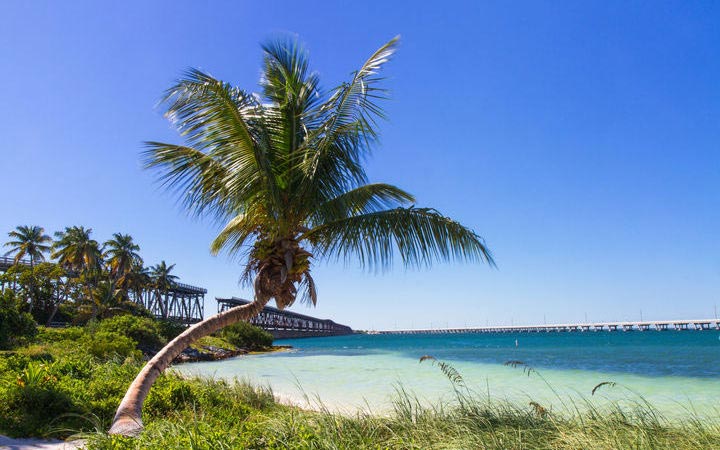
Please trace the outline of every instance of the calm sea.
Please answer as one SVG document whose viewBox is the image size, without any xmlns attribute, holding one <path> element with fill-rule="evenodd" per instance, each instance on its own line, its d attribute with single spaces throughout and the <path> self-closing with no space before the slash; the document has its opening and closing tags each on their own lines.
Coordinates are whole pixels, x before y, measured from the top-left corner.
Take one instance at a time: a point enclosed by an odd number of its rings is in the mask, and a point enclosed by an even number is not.
<svg viewBox="0 0 720 450">
<path fill-rule="evenodd" d="M 664 413 L 673 416 L 686 414 L 690 409 L 702 414 L 717 413 L 715 405 L 720 401 L 720 331 L 612 332 L 509 334 L 361 335 L 276 341 L 278 345 L 293 345 L 293 351 L 241 357 L 223 361 L 181 365 L 176 369 L 183 373 L 228 378 L 245 378 L 257 383 L 270 385 L 279 396 L 301 403 L 309 399 L 333 408 L 349 410 L 358 408 L 381 411 L 390 407 L 395 390 L 400 386 L 428 402 L 450 399 L 453 388 L 437 367 L 428 362 L 420 363 L 419 358 L 426 354 L 449 363 L 459 371 L 468 386 L 479 395 L 525 404 L 530 400 L 541 401 L 553 406 L 571 399 L 589 399 L 595 402 L 638 402 L 641 398 L 649 401 Z M 536 371 L 528 375 L 521 367 L 513 367 L 503 364 L 510 360 L 521 361 Z M 612 381 L 618 384 L 590 395 L 594 386 L 603 381 Z"/>
</svg>

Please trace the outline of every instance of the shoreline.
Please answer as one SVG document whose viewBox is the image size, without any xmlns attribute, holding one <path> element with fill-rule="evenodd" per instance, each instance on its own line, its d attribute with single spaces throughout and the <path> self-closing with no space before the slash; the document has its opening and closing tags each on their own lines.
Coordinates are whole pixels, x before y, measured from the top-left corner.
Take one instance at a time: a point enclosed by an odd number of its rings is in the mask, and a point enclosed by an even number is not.
<svg viewBox="0 0 720 450">
<path fill-rule="evenodd" d="M 250 350 L 242 348 L 231 349 L 222 347 L 207 345 L 205 346 L 200 346 L 200 349 L 190 347 L 186 348 L 183 352 L 174 359 L 171 366 L 188 363 L 198 362 L 219 361 L 245 355 L 255 355 L 287 351 L 293 348 L 291 345 L 273 345 L 268 348 L 261 350 Z M 149 360 L 157 351 L 147 356 Z"/>
</svg>

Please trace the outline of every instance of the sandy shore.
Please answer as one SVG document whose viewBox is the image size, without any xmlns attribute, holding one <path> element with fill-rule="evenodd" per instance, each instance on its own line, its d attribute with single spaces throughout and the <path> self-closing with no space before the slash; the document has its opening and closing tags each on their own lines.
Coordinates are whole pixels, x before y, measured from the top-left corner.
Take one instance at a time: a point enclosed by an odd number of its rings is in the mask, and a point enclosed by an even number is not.
<svg viewBox="0 0 720 450">
<path fill-rule="evenodd" d="M 57 440 L 46 440 L 34 438 L 21 438 L 15 439 L 0 435 L 0 449 L 15 450 L 71 450 L 82 449 L 84 446 L 84 441 L 82 440 L 68 442 Z"/>
</svg>

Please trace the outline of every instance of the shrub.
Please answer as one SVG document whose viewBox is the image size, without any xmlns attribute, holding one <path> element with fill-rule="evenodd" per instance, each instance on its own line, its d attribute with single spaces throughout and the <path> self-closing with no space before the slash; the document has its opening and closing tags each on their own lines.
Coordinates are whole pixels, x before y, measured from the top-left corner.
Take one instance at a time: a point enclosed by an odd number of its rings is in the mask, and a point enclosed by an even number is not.
<svg viewBox="0 0 720 450">
<path fill-rule="evenodd" d="M 90 354 L 98 358 L 106 359 L 112 357 L 117 356 L 121 357 L 138 356 L 136 350 L 137 343 L 132 339 L 119 333 L 107 331 L 99 331 L 93 334 L 83 337 L 78 344 Z"/>
<path fill-rule="evenodd" d="M 184 325 L 175 321 L 167 320 L 157 320 L 156 322 L 159 328 L 160 332 L 163 337 L 165 341 L 169 341 L 173 339 L 188 328 Z"/>
<path fill-rule="evenodd" d="M 37 334 L 37 326 L 30 314 L 20 311 L 13 295 L 8 291 L 0 295 L 0 349 L 8 349 Z"/>
<path fill-rule="evenodd" d="M 164 345 L 165 341 L 159 325 L 155 320 L 145 317 L 140 317 L 129 315 L 119 315 L 114 317 L 102 320 L 96 327 L 97 332 L 108 332 L 120 334 L 134 340 L 138 346 L 144 349 L 156 349 L 160 348 Z"/>
<path fill-rule="evenodd" d="M 81 409 L 74 404 L 68 395 L 57 386 L 57 379 L 45 364 L 29 363 L 23 370 L 18 373 L 16 382 L 5 382 L 5 390 L 0 395 L 4 401 L 0 403 L 0 430 L 15 436 L 45 436 L 52 430 L 54 421 L 66 413 L 82 413 Z"/>
<path fill-rule="evenodd" d="M 273 341 L 273 336 L 268 332 L 246 322 L 239 322 L 222 329 L 219 335 L 235 346 L 251 350 L 261 350 L 272 345 Z"/>
</svg>

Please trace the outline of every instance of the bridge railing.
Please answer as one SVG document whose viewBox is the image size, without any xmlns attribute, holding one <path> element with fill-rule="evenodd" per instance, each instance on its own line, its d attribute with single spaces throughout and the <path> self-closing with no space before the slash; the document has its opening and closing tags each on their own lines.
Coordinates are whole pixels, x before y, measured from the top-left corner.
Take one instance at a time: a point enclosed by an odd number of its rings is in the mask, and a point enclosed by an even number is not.
<svg viewBox="0 0 720 450">
<path fill-rule="evenodd" d="M 11 266 L 15 264 L 15 259 L 14 257 L 4 256 L 0 256 L 0 267 L 7 267 Z M 20 265 L 24 265 L 29 266 L 30 264 L 30 260 L 26 259 L 21 259 L 19 262 Z"/>
<path fill-rule="evenodd" d="M 193 292 L 205 294 L 207 293 L 207 289 L 187 284 L 177 282 L 173 282 L 173 289 L 181 290 L 185 290 Z"/>
</svg>

